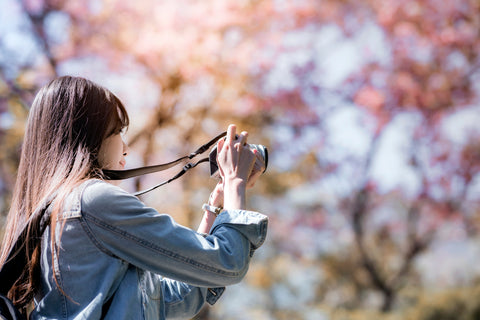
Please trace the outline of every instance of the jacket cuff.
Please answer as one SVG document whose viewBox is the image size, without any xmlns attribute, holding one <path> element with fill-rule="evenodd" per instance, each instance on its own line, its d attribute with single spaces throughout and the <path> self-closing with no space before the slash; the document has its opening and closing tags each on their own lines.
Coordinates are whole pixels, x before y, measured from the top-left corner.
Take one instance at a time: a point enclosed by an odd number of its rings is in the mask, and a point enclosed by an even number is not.
<svg viewBox="0 0 480 320">
<path fill-rule="evenodd" d="M 223 294 L 225 290 L 225 287 L 221 287 L 217 288 L 209 288 L 207 291 L 206 302 L 210 304 L 210 305 L 214 305 Z"/>
<path fill-rule="evenodd" d="M 225 210 L 219 214 L 214 223 L 211 229 L 211 235 L 222 225 L 226 225 L 236 230 L 246 237 L 251 244 L 253 250 L 259 248 L 264 242 L 266 238 L 268 223 L 268 217 L 257 212 L 242 210 Z"/>
</svg>

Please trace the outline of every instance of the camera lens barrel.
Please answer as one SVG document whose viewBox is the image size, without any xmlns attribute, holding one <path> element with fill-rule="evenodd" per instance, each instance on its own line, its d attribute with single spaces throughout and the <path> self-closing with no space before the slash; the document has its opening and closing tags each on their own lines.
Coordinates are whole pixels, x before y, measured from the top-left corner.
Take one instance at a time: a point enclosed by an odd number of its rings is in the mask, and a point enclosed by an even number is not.
<svg viewBox="0 0 480 320">
<path fill-rule="evenodd" d="M 257 150 L 260 154 L 263 160 L 265 168 L 263 172 L 262 172 L 263 174 L 266 170 L 268 165 L 268 151 L 266 147 L 262 145 L 253 144 L 249 144 L 249 148 L 252 150 Z"/>
</svg>

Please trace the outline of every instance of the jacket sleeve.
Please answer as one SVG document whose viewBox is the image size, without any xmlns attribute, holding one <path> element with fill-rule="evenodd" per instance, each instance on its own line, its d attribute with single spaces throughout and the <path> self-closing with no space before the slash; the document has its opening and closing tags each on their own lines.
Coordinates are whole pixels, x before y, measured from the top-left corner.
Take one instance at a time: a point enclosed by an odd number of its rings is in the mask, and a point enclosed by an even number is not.
<svg viewBox="0 0 480 320">
<path fill-rule="evenodd" d="M 211 234 L 206 237 L 190 229 L 177 224 L 171 217 L 146 206 L 135 197 L 119 188 L 104 182 L 99 182 L 86 187 L 82 195 L 81 210 L 85 225 L 94 241 L 105 251 L 138 267 L 164 276 L 168 278 L 203 287 L 219 287 L 237 283 L 246 275 L 251 255 L 265 240 L 268 221 L 266 216 L 251 211 L 237 210 L 221 213 L 212 228 Z"/>
</svg>

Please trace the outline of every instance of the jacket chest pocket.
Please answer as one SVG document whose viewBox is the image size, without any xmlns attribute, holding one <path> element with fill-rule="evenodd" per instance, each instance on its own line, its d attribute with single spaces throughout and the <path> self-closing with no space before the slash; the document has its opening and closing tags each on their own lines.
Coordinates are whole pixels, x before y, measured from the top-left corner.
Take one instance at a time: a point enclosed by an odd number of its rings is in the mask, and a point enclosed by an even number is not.
<svg viewBox="0 0 480 320">
<path fill-rule="evenodd" d="M 143 295 L 147 296 L 149 299 L 158 300 L 162 299 L 162 291 L 160 277 L 147 271 L 141 270 L 142 269 L 137 269 L 139 280 L 141 290 Z"/>
</svg>

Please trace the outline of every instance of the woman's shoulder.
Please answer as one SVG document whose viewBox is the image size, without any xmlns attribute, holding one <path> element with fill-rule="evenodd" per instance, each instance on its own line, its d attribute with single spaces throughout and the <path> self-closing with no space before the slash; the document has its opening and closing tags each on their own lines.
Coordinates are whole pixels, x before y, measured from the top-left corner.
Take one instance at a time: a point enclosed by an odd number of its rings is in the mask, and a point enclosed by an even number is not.
<svg viewBox="0 0 480 320">
<path fill-rule="evenodd" d="M 159 214 L 156 210 L 147 206 L 135 196 L 121 188 L 101 180 L 93 180 L 85 183 L 80 197 L 81 215 L 90 220 L 100 219 L 106 223 L 115 224 L 121 221 L 129 221 L 145 217 L 151 217 Z"/>
<path fill-rule="evenodd" d="M 120 193 L 127 192 L 119 187 L 105 181 L 106 180 L 95 179 L 91 179 L 86 181 L 79 186 L 80 191 L 81 189 L 82 196 L 88 195 L 93 196 L 97 194 L 101 194 L 104 196 L 111 193 L 115 193 L 120 192 Z"/>
<path fill-rule="evenodd" d="M 98 208 L 115 205 L 115 203 L 130 201 L 128 202 L 135 201 L 133 202 L 140 201 L 136 197 L 127 192 L 123 189 L 119 187 L 102 180 L 97 179 L 93 179 L 85 182 L 80 187 L 80 195 L 81 203 L 82 207 L 93 207 Z"/>
</svg>

